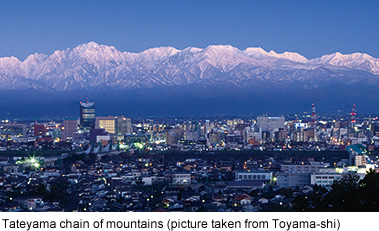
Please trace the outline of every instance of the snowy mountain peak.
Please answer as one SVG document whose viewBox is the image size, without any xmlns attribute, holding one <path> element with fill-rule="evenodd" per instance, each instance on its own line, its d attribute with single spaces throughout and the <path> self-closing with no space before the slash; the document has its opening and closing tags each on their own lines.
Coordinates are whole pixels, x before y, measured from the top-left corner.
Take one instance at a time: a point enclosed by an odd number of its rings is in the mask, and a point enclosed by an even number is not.
<svg viewBox="0 0 379 231">
<path fill-rule="evenodd" d="M 9 57 L 0 57 L 0 66 L 2 62 L 3 63 L 6 64 L 11 63 L 15 64 L 17 63 L 21 63 L 21 61 L 16 57 L 13 56 Z"/>
<path fill-rule="evenodd" d="M 369 60 L 377 60 L 371 56 L 367 54 L 361 53 L 355 52 L 357 53 L 347 54 L 343 54 L 339 52 L 338 52 L 331 54 L 322 56 L 319 60 L 323 63 L 337 62 L 344 61 L 350 61 Z"/>
<path fill-rule="evenodd" d="M 145 63 L 149 66 L 152 64 L 148 62 L 159 62 L 168 58 L 174 55 L 180 51 L 173 47 L 158 47 L 156 48 L 151 48 L 139 53 L 135 54 L 137 56 L 137 60 L 141 60 L 140 61 Z"/>
<path fill-rule="evenodd" d="M 203 51 L 203 49 L 195 47 L 188 47 L 183 50 L 184 52 L 197 53 Z"/>
<path fill-rule="evenodd" d="M 301 55 L 297 53 L 293 52 L 287 52 L 287 51 L 283 53 L 276 53 L 275 51 L 271 50 L 270 52 L 266 52 L 265 50 L 260 47 L 250 47 L 246 49 L 243 52 L 250 57 L 259 58 L 270 58 L 272 57 L 281 59 L 285 59 L 290 60 L 296 62 L 304 63 L 308 62 L 308 59 Z"/>
<path fill-rule="evenodd" d="M 207 47 L 203 50 L 203 51 L 207 53 L 221 54 L 230 53 L 239 53 L 240 51 L 239 49 L 234 47 L 230 45 L 211 45 Z"/>
<path fill-rule="evenodd" d="M 115 53 L 121 53 L 121 52 L 117 50 L 114 46 L 100 45 L 95 42 L 90 42 L 88 43 L 82 44 L 77 46 L 71 50 L 72 52 L 80 54 L 85 54 L 87 53 L 92 54 L 96 53 L 100 54 L 103 53 L 102 55 L 106 54 Z"/>
<path fill-rule="evenodd" d="M 180 51 L 173 47 L 159 47 L 155 48 L 150 48 L 138 54 L 148 55 L 159 56 L 163 56 L 168 57 L 173 55 Z"/>
<path fill-rule="evenodd" d="M 163 47 L 151 48 L 139 53 L 121 52 L 112 46 L 101 45 L 94 42 L 89 42 L 70 49 L 55 51 L 52 55 L 38 54 L 32 54 L 23 62 L 14 57 L 0 58 L 0 89 L 24 89 L 31 85 L 34 89 L 63 90 L 84 89 L 105 87 L 118 89 L 139 88 L 151 88 L 157 86 L 172 86 L 192 84 L 231 84 L 237 86 L 244 86 L 258 84 L 278 84 L 301 83 L 301 86 L 316 87 L 325 81 L 358 82 L 364 79 L 370 84 L 379 84 L 379 63 L 378 59 L 366 54 L 360 53 L 345 55 L 338 52 L 310 60 L 295 52 L 289 52 L 277 53 L 273 51 L 267 52 L 259 47 L 250 47 L 242 51 L 230 45 L 211 45 L 205 48 L 188 47 L 182 50 L 171 47 Z"/>
<path fill-rule="evenodd" d="M 272 56 L 278 58 L 286 59 L 297 62 L 304 63 L 308 62 L 308 59 L 303 56 L 299 54 L 298 53 L 285 51 L 284 53 L 276 53 L 276 52 L 272 50 L 268 53 Z"/>
<path fill-rule="evenodd" d="M 268 54 L 265 50 L 260 47 L 248 47 L 250 48 L 246 48 L 243 52 L 247 55 L 251 57 L 257 57 L 268 56 Z"/>
<path fill-rule="evenodd" d="M 22 63 L 18 58 L 11 56 L 13 57 L 8 57 L 0 58 L 0 78 L 3 76 L 7 76 L 18 75 L 20 72 L 20 66 Z"/>
<path fill-rule="evenodd" d="M 345 54 L 339 53 L 341 52 L 336 52 L 336 53 L 325 55 L 319 58 L 312 59 L 310 63 L 323 64 L 337 66 L 344 67 L 361 70 L 368 71 L 374 74 L 379 74 L 379 59 L 373 57 L 367 54 L 361 53 Z"/>
</svg>

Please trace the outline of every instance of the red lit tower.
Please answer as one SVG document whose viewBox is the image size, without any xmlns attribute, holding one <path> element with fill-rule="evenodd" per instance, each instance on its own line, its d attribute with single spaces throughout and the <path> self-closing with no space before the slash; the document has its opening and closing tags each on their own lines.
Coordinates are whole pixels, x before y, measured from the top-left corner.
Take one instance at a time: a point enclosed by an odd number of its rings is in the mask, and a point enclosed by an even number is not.
<svg viewBox="0 0 379 231">
<path fill-rule="evenodd" d="M 355 127 L 356 123 L 356 106 L 357 105 L 353 104 L 352 109 L 350 114 L 351 116 L 350 126 L 353 128 Z"/>
<path fill-rule="evenodd" d="M 311 121 L 311 125 L 314 130 L 316 127 L 317 118 L 316 115 L 316 109 L 314 103 L 312 103 L 312 110 Z"/>
</svg>

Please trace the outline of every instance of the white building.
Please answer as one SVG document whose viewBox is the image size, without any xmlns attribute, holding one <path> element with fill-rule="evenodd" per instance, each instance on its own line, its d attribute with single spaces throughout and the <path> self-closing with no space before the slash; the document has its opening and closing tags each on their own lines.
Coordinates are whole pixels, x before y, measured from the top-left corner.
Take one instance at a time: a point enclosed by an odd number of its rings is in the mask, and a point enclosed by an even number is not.
<svg viewBox="0 0 379 231">
<path fill-rule="evenodd" d="M 262 132 L 269 132 L 272 139 L 274 137 L 274 133 L 280 129 L 284 129 L 285 118 L 283 117 L 267 117 L 259 116 L 261 117 L 257 117 L 257 125 L 259 129 L 260 137 L 262 140 Z"/>
<path fill-rule="evenodd" d="M 268 172 L 260 171 L 252 172 L 244 171 L 242 172 L 236 172 L 235 176 L 235 180 L 237 181 L 250 180 L 256 180 L 271 181 L 273 176 L 272 172 Z"/>
<path fill-rule="evenodd" d="M 320 169 L 325 168 L 329 166 L 329 164 L 325 163 L 312 163 L 310 164 L 292 164 L 286 165 L 288 164 L 282 164 L 281 167 L 281 171 L 287 173 L 316 173 L 320 171 Z"/>
<path fill-rule="evenodd" d="M 348 174 L 346 173 L 315 173 L 311 174 L 311 184 L 314 185 L 326 186 L 330 186 L 335 182 L 333 181 L 338 180 L 344 176 Z M 361 180 L 362 179 L 365 177 L 365 173 L 357 173 Z"/>
<path fill-rule="evenodd" d="M 334 181 L 339 179 L 346 174 L 338 173 L 314 173 L 312 174 L 310 179 L 311 185 L 330 186 L 334 183 Z"/>
<path fill-rule="evenodd" d="M 191 184 L 191 173 L 183 172 L 175 172 L 171 173 L 167 173 L 165 176 L 166 180 L 170 181 L 173 185 L 187 185 Z"/>
</svg>

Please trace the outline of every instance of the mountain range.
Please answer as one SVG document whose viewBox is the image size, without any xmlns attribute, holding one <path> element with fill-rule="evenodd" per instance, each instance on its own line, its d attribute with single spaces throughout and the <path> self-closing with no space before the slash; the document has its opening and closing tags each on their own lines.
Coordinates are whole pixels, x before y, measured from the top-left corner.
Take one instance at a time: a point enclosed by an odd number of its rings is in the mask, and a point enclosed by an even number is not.
<svg viewBox="0 0 379 231">
<path fill-rule="evenodd" d="M 173 47 L 160 47 L 148 49 L 139 53 L 121 52 L 112 46 L 100 45 L 92 41 L 70 49 L 56 51 L 52 54 L 32 54 L 22 61 L 14 57 L 0 57 L 0 116 L 8 115 L 33 116 L 56 115 L 68 116 L 77 114 L 77 102 L 87 96 L 96 100 L 99 112 L 117 114 L 122 113 L 140 115 L 191 115 L 195 114 L 210 115 L 271 112 L 280 113 L 309 110 L 312 102 L 317 103 L 319 110 L 330 111 L 349 111 L 352 103 L 357 103 L 357 110 L 370 112 L 379 111 L 379 59 L 363 53 L 343 54 L 338 52 L 312 59 L 308 59 L 300 54 L 293 52 L 278 53 L 274 51 L 268 52 L 261 48 L 252 47 L 242 50 L 229 45 L 211 45 L 205 48 L 190 47 L 180 50 Z"/>
<path fill-rule="evenodd" d="M 90 42 L 71 49 L 59 50 L 50 55 L 40 54 L 34 54 L 21 61 L 14 57 L 8 57 L 0 58 L 0 89 L 4 90 L 17 89 L 35 89 L 47 91 L 61 91 L 81 89 L 97 89 L 101 88 L 120 89 L 140 89 L 167 86 L 182 86 L 194 84 L 209 85 L 247 87 L 276 85 L 281 86 L 295 85 L 305 89 L 321 87 L 325 85 L 341 85 L 364 84 L 378 86 L 379 80 L 379 59 L 363 53 L 344 54 L 336 53 L 309 60 L 300 54 L 292 52 L 277 53 L 273 51 L 267 52 L 261 48 L 249 48 L 242 50 L 229 45 L 212 45 L 203 49 L 190 47 L 180 50 L 170 47 L 151 48 L 139 53 L 121 52 L 112 46 L 100 45 L 94 42 Z"/>
</svg>

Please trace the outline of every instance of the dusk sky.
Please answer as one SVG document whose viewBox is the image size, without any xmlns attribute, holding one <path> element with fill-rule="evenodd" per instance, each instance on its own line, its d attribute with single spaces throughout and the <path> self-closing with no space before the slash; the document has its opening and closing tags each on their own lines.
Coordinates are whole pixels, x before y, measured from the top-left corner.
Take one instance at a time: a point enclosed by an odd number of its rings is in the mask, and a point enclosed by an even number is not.
<svg viewBox="0 0 379 231">
<path fill-rule="evenodd" d="M 181 49 L 190 46 L 205 47 L 211 44 L 229 44 L 242 49 L 249 47 L 261 47 L 268 51 L 273 50 L 278 52 L 294 51 L 311 58 L 339 51 L 343 53 L 363 52 L 379 58 L 379 13 L 379 1 L 358 1 L 354 0 L 326 1 L 234 1 L 224 0 L 206 1 L 202 0 L 182 1 L 80 1 L 76 0 L 52 1 L 0 1 L 0 57 L 15 56 L 22 60 L 32 53 L 41 53 L 50 54 L 55 50 L 75 47 L 76 45 L 92 41 L 102 44 L 111 45 L 122 51 L 139 52 L 151 47 L 164 46 L 171 46 Z"/>
</svg>

